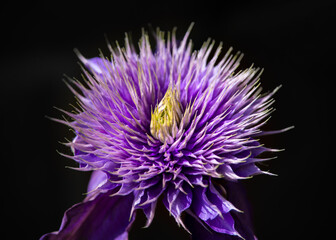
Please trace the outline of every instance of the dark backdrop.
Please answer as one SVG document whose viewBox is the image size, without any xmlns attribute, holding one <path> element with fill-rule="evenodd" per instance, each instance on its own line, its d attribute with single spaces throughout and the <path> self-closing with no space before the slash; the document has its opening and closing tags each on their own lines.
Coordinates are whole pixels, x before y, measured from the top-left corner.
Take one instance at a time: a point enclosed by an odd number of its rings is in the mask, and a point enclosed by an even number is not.
<svg viewBox="0 0 336 240">
<path fill-rule="evenodd" d="M 57 142 L 74 137 L 67 127 L 48 120 L 45 116 L 62 117 L 53 105 L 71 111 L 69 104 L 76 102 L 62 80 L 63 74 L 80 79 L 80 71 L 73 48 L 77 48 L 87 57 L 97 56 L 99 48 L 108 54 L 104 34 L 112 41 L 117 40 L 122 43 L 125 32 L 131 32 L 135 43 L 140 36 L 142 26 L 147 29 L 159 27 L 167 31 L 176 26 L 178 38 L 182 36 L 192 21 L 196 23 L 191 35 L 196 50 L 209 37 L 223 43 L 224 48 L 232 47 L 246 53 L 241 66 L 248 67 L 252 63 L 265 69 L 261 80 L 265 90 L 271 90 L 282 83 L 282 88 L 276 95 L 275 112 L 265 129 L 278 129 L 294 125 L 295 129 L 287 133 L 266 138 L 264 142 L 271 147 L 287 149 L 279 154 L 279 158 L 268 163 L 266 168 L 280 176 L 259 176 L 244 182 L 253 207 L 255 230 L 260 240 L 271 239 L 331 239 L 329 232 L 333 220 L 334 166 L 335 157 L 333 140 L 335 133 L 334 119 L 335 45 L 335 4 L 331 1 L 235 1 L 216 3 L 205 1 L 190 3 L 165 1 L 147 4 L 142 1 L 120 3 L 112 2 L 85 1 L 75 4 L 45 1 L 45 3 L 2 3 L 1 11 L 1 136 L 2 140 L 1 153 L 2 180 L 1 185 L 1 209 L 3 239 L 37 239 L 44 233 L 58 229 L 64 210 L 83 199 L 89 175 L 64 168 L 74 165 L 72 161 L 60 156 L 55 150 L 68 153 L 68 149 Z M 140 229 L 144 224 L 143 214 L 136 222 L 136 229 L 131 232 L 131 239 L 186 239 L 187 234 L 177 227 L 173 219 L 163 210 L 159 210 L 150 229 Z"/>
</svg>

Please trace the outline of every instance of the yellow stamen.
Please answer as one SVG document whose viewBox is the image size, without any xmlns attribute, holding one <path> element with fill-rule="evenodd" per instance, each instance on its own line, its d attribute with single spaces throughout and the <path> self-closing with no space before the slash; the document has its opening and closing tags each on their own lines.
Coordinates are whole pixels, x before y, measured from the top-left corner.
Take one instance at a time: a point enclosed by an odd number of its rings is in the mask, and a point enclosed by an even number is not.
<svg viewBox="0 0 336 240">
<path fill-rule="evenodd" d="M 170 137 L 175 138 L 176 134 L 176 129 L 180 122 L 182 115 L 182 113 L 179 96 L 179 91 L 175 87 L 174 89 L 170 86 L 164 96 L 151 115 L 151 120 L 150 129 L 152 136 L 159 140 L 163 143 Z"/>
</svg>

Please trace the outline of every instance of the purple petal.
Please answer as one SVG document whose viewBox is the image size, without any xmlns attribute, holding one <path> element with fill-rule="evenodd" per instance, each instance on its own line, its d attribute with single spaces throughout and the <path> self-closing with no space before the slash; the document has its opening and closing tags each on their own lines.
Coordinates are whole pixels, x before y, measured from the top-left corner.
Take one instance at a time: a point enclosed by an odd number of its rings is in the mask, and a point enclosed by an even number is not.
<svg viewBox="0 0 336 240">
<path fill-rule="evenodd" d="M 106 65 L 110 64 L 108 61 L 103 59 L 99 57 L 91 58 L 92 59 L 87 59 L 77 51 L 76 52 L 78 56 L 78 57 L 83 64 L 92 72 L 98 74 L 103 74 L 104 72 L 108 72 L 108 70 L 106 67 Z"/>
<path fill-rule="evenodd" d="M 220 233 L 223 233 L 231 235 L 239 235 L 237 231 L 235 230 L 234 225 L 234 220 L 231 215 L 231 214 L 227 213 L 229 214 L 224 214 L 221 216 L 218 215 L 218 216 L 213 219 L 209 219 L 205 221 L 210 227 L 213 230 Z"/>
<path fill-rule="evenodd" d="M 91 175 L 90 181 L 89 182 L 87 191 L 90 192 L 98 188 L 105 183 L 108 179 L 106 173 L 102 171 L 93 171 Z"/>
<path fill-rule="evenodd" d="M 194 195 L 192 207 L 195 214 L 201 219 L 205 221 L 209 219 L 213 219 L 217 217 L 220 213 L 219 209 L 214 209 L 213 206 L 206 197 L 205 194 L 206 188 L 196 187 L 195 188 L 192 195 Z"/>
<path fill-rule="evenodd" d="M 225 235 L 240 236 L 240 235 L 235 228 L 235 222 L 231 214 L 232 210 L 238 210 L 229 201 L 223 198 L 210 181 L 210 187 L 208 188 L 195 187 L 194 192 L 193 190 L 194 196 L 192 206 L 192 213 L 196 219 L 200 222 L 203 220 L 205 224 L 209 227 L 210 231 L 205 231 L 204 234 L 212 234 L 217 231 L 216 237 L 220 233 Z M 193 222 L 190 230 L 192 231 L 194 223 Z M 206 237 L 202 239 L 207 239 Z M 194 220 L 191 221 L 194 222 Z"/>
<path fill-rule="evenodd" d="M 118 184 L 111 182 L 110 178 L 111 176 L 102 171 L 98 170 L 92 172 L 90 180 L 88 186 L 88 194 L 86 198 L 86 200 L 88 200 L 95 197 L 95 195 L 109 191 L 117 187 L 119 185 Z"/>
<path fill-rule="evenodd" d="M 219 210 L 223 213 L 227 213 L 233 210 L 239 211 L 231 202 L 226 199 L 220 194 L 212 183 L 210 183 L 209 188 L 207 192 L 207 196 L 210 202 L 217 206 Z"/>
<path fill-rule="evenodd" d="M 145 208 L 143 210 L 147 218 L 147 222 L 146 223 L 145 228 L 150 226 L 151 223 L 154 217 L 155 213 L 155 212 L 157 201 L 154 202 L 150 204 Z"/>
<path fill-rule="evenodd" d="M 107 193 L 99 194 L 94 199 L 77 204 L 73 206 L 65 212 L 60 229 L 59 231 L 46 234 L 39 239 L 42 240 L 61 240 L 73 239 L 102 240 L 128 240 L 128 232 L 135 218 L 135 213 L 130 220 L 130 212 L 133 200 L 133 195 L 123 196 L 118 196 L 110 197 L 111 192 Z"/>
<path fill-rule="evenodd" d="M 209 227 L 205 226 L 198 218 L 191 213 L 186 215 L 185 220 L 186 225 L 192 234 L 192 240 L 201 240 L 205 239 L 210 240 L 239 240 L 243 239 L 248 240 L 257 240 L 257 239 L 253 232 L 249 205 L 246 199 L 245 191 L 240 183 L 225 182 L 224 187 L 228 193 L 227 200 L 234 204 L 238 208 L 245 212 L 241 213 L 236 211 L 231 211 L 231 219 L 224 215 L 224 219 L 227 219 L 226 223 L 229 224 L 234 220 L 234 229 L 237 231 L 233 235 L 222 233 L 218 230 L 231 228 L 229 226 L 225 226 L 224 221 L 222 221 L 217 217 L 219 219 L 210 220 L 206 221 Z M 217 230 L 218 232 L 212 231 Z"/>
<path fill-rule="evenodd" d="M 146 190 L 146 200 L 140 204 L 142 205 L 143 206 L 144 206 L 150 203 L 157 201 L 160 196 L 163 192 L 165 190 L 160 183 L 157 184 L 147 189 Z"/>
<path fill-rule="evenodd" d="M 185 189 L 185 193 L 184 193 L 180 191 L 178 195 L 171 205 L 171 209 L 170 209 L 174 216 L 180 216 L 182 212 L 189 208 L 191 204 L 192 200 L 192 192 L 190 188 L 185 186 L 184 191 Z"/>
<path fill-rule="evenodd" d="M 173 215 L 178 225 L 182 225 L 182 226 L 186 231 L 190 233 L 181 218 L 181 213 L 186 210 L 191 206 L 192 200 L 192 192 L 190 188 L 186 183 L 183 189 L 182 187 L 182 192 L 181 189 L 175 189 L 175 187 L 171 186 L 170 186 L 163 199 L 163 202 L 168 211 Z"/>
<path fill-rule="evenodd" d="M 208 229 L 193 216 L 186 214 L 185 218 L 185 222 L 187 227 L 190 231 L 192 235 L 192 240 L 241 240 L 241 238 L 237 236 L 233 236 L 228 234 L 216 232 L 211 230 L 212 229 Z M 255 240 L 252 238 L 245 238 L 245 240 Z"/>
<path fill-rule="evenodd" d="M 234 170 L 236 173 L 238 175 L 244 178 L 244 177 L 248 177 L 256 175 L 263 174 L 274 175 L 265 171 L 260 170 L 254 163 L 249 163 L 251 164 L 244 164 L 240 166 L 239 166 Z"/>
<path fill-rule="evenodd" d="M 164 204 L 168 211 L 172 213 L 173 214 L 175 218 L 180 218 L 181 213 L 190 207 L 192 200 L 192 192 L 190 188 L 189 187 L 185 187 L 184 189 L 185 193 L 184 193 L 179 190 L 173 187 L 168 190 L 166 195 L 163 200 Z"/>
</svg>

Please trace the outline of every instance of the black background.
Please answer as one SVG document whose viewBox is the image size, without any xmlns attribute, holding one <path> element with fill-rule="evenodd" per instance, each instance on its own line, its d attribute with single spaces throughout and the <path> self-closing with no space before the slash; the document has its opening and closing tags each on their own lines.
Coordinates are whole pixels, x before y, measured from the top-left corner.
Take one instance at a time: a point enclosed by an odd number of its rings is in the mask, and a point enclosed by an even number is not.
<svg viewBox="0 0 336 240">
<path fill-rule="evenodd" d="M 143 2 L 112 2 L 84 1 L 74 4 L 47 1 L 43 3 L 2 3 L 1 10 L 1 99 L 1 177 L 1 205 L 2 230 L 1 239 L 38 239 L 42 234 L 59 229 L 64 210 L 83 199 L 89 175 L 65 168 L 65 166 L 75 166 L 72 161 L 60 156 L 55 149 L 69 154 L 68 149 L 57 142 L 74 137 L 67 127 L 48 120 L 45 116 L 62 117 L 53 105 L 71 111 L 69 104 L 76 102 L 62 80 L 63 74 L 80 79 L 80 71 L 73 48 L 78 48 L 84 56 L 91 57 L 98 55 L 98 48 L 108 55 L 104 33 L 112 43 L 116 39 L 122 44 L 125 32 L 131 32 L 135 44 L 141 33 L 141 28 L 159 27 L 167 32 L 176 26 L 178 37 L 182 37 L 191 22 L 196 22 L 191 35 L 196 50 L 209 36 L 218 43 L 222 41 L 225 50 L 231 46 L 245 53 L 241 67 L 249 67 L 252 63 L 265 69 L 261 80 L 263 88 L 268 91 L 281 84 L 282 88 L 276 95 L 275 112 L 265 129 L 279 129 L 295 125 L 295 129 L 283 134 L 264 138 L 266 145 L 277 148 L 286 148 L 276 160 L 272 160 L 265 168 L 279 175 L 278 177 L 260 176 L 244 182 L 253 207 L 255 230 L 260 240 L 271 239 L 331 239 L 332 224 L 334 213 L 334 163 L 335 107 L 334 103 L 335 61 L 335 3 L 331 1 L 243 1 L 217 2 L 203 1 L 190 3 L 166 1 L 147 4 Z M 176 226 L 173 218 L 169 217 L 166 210 L 159 210 L 151 227 L 147 229 L 140 228 L 144 225 L 144 216 L 140 214 L 129 239 L 187 239 L 188 235 Z"/>
</svg>

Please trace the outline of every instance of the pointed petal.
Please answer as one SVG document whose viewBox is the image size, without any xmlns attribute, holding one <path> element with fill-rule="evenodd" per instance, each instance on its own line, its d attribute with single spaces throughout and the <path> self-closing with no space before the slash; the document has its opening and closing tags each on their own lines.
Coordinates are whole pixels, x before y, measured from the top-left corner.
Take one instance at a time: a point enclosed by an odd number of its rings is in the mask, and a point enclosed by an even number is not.
<svg viewBox="0 0 336 240">
<path fill-rule="evenodd" d="M 201 219 L 204 221 L 215 218 L 220 214 L 219 210 L 214 208 L 214 205 L 209 202 L 205 195 L 206 188 L 196 187 L 195 188 L 193 192 L 193 200 L 192 209 L 195 214 Z"/>
<path fill-rule="evenodd" d="M 241 240 L 241 238 L 237 236 L 233 236 L 228 234 L 216 232 L 203 226 L 201 222 L 195 218 L 197 216 L 192 216 L 188 214 L 186 214 L 185 218 L 185 222 L 187 227 L 191 232 L 192 236 L 191 239 L 194 240 L 205 240 L 203 239 L 210 240 Z M 245 238 L 245 240 L 255 240 L 257 239 L 249 238 Z"/>
<path fill-rule="evenodd" d="M 262 174 L 272 175 L 271 173 L 264 171 L 260 170 L 254 163 L 249 163 L 251 164 L 245 164 L 240 166 L 240 165 L 236 167 L 234 171 L 237 175 L 242 177 L 243 178 L 247 178 L 251 176 Z"/>
<path fill-rule="evenodd" d="M 105 183 L 108 179 L 106 173 L 102 171 L 93 171 L 91 175 L 90 181 L 89 182 L 87 191 L 90 192 L 98 188 Z"/>
<path fill-rule="evenodd" d="M 190 233 L 190 232 L 186 227 L 184 223 L 181 218 L 181 215 L 183 211 L 187 210 L 191 206 L 192 200 L 192 192 L 189 185 L 185 184 L 183 188 L 183 192 L 179 189 L 175 189 L 175 187 L 172 187 L 168 190 L 163 199 L 163 202 L 169 213 L 173 215 L 178 225 L 182 225 L 182 226 L 186 231 Z"/>
<path fill-rule="evenodd" d="M 234 225 L 234 220 L 230 213 L 229 213 L 221 215 L 224 217 L 218 216 L 213 219 L 209 219 L 206 221 L 205 221 L 211 229 L 217 232 L 222 233 L 228 234 L 230 235 L 234 235 L 238 236 L 239 235 L 237 231 L 235 230 Z"/>
<path fill-rule="evenodd" d="M 87 59 L 82 55 L 81 55 L 79 51 L 76 51 L 78 57 L 83 64 L 91 71 L 97 74 L 101 74 L 108 71 L 105 66 L 105 63 L 106 65 L 108 61 L 99 57 L 91 58 L 92 59 Z"/>
<path fill-rule="evenodd" d="M 209 188 L 207 192 L 207 196 L 211 203 L 215 204 L 222 213 L 227 213 L 231 211 L 232 210 L 239 211 L 233 204 L 222 196 L 217 190 L 213 184 L 214 183 L 210 183 Z"/>
<path fill-rule="evenodd" d="M 173 188 L 169 189 L 171 191 L 168 191 L 163 200 L 164 204 L 168 211 L 172 213 L 173 214 L 175 218 L 180 218 L 181 213 L 190 207 L 192 200 L 192 192 L 189 186 L 187 186 L 183 188 L 185 192 L 185 193 L 182 192 L 178 189 Z"/>
<path fill-rule="evenodd" d="M 224 235 L 240 236 L 235 227 L 235 222 L 232 216 L 232 210 L 238 210 L 228 200 L 224 199 L 210 182 L 210 188 L 206 188 L 196 187 L 193 192 L 194 196 L 192 206 L 192 214 L 194 214 L 194 219 L 191 220 L 191 231 L 194 231 L 194 224 L 205 223 L 206 227 L 202 226 L 202 228 L 206 229 L 210 229 L 206 231 L 202 234 L 213 234 L 219 237 L 218 239 L 227 239 L 220 235 L 221 234 Z M 211 239 L 204 236 L 203 240 L 204 239 Z"/>
<path fill-rule="evenodd" d="M 157 201 L 154 202 L 147 205 L 149 206 L 143 209 L 143 210 L 147 218 L 147 222 L 146 223 L 145 228 L 149 227 L 154 217 L 155 213 L 155 212 Z"/>
</svg>

